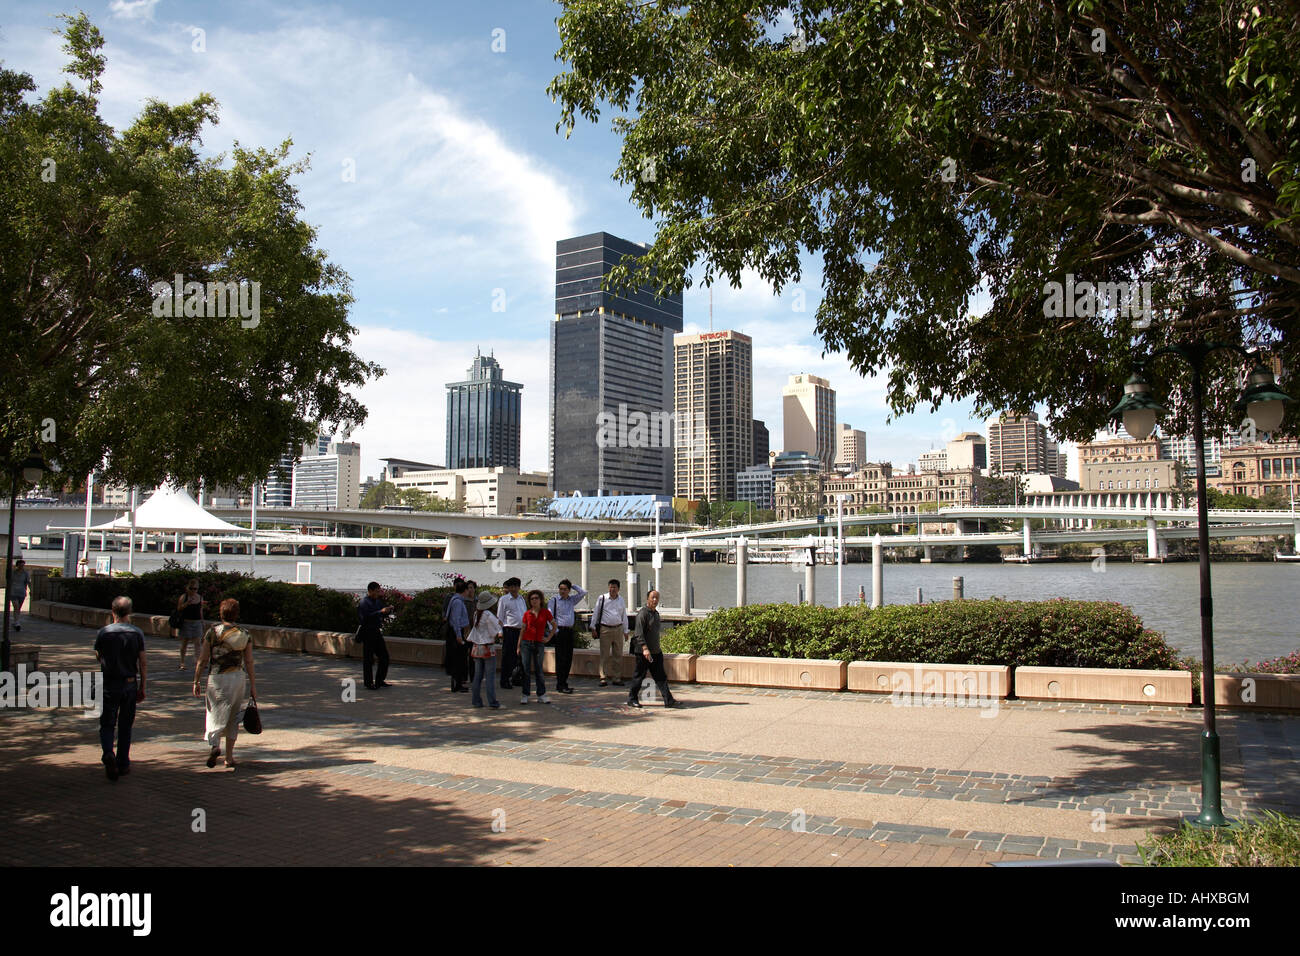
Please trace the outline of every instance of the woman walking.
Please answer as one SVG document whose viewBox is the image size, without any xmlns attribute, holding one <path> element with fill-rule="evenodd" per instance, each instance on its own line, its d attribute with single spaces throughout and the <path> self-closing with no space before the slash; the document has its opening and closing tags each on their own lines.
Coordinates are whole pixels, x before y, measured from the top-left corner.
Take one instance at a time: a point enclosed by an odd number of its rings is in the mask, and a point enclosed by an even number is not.
<svg viewBox="0 0 1300 956">
<path fill-rule="evenodd" d="M 535 676 L 539 703 L 549 703 L 542 672 L 543 649 L 546 641 L 557 631 L 553 616 L 545 606 L 545 597 L 541 591 L 534 589 L 527 594 L 528 610 L 524 613 L 523 625 L 518 645 L 518 649 L 523 669 L 522 704 L 528 704 L 530 689 L 530 676 Z"/>
<path fill-rule="evenodd" d="M 481 686 L 486 681 L 489 705 L 493 709 L 499 709 L 499 704 L 496 698 L 496 658 L 495 641 L 503 632 L 499 620 L 490 609 L 496 604 L 497 597 L 486 590 L 477 597 L 475 615 L 468 639 L 473 670 L 471 681 L 471 698 L 473 707 L 482 707 Z"/>
<path fill-rule="evenodd" d="M 177 607 L 181 621 L 178 633 L 180 640 L 180 662 L 177 670 L 184 670 L 187 646 L 191 640 L 196 644 L 196 654 L 205 634 L 205 624 L 203 612 L 208 603 L 200 597 L 198 579 L 192 579 L 188 582 L 185 592 L 178 598 Z"/>
<path fill-rule="evenodd" d="M 246 697 L 256 702 L 255 679 L 250 634 L 238 626 L 239 602 L 231 597 L 223 601 L 219 609 L 220 623 L 210 628 L 204 637 L 193 684 L 193 696 L 200 696 L 203 668 L 210 664 L 205 697 L 206 722 L 205 737 L 210 748 L 206 766 L 213 767 L 221 754 L 221 737 L 226 740 L 225 765 L 233 769 L 236 765 L 233 752 Z"/>
</svg>

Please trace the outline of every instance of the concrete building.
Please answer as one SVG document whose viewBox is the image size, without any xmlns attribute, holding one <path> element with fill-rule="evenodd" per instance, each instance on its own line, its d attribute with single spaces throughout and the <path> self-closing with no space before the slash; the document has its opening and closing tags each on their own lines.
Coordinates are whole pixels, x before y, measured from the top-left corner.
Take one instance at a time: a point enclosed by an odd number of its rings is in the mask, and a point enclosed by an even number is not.
<svg viewBox="0 0 1300 956">
<path fill-rule="evenodd" d="M 1293 494 L 1300 498 L 1300 441 L 1288 439 L 1234 447 L 1223 451 L 1221 459 L 1221 476 L 1207 480 L 1209 485 L 1227 494 L 1242 494 L 1257 498 L 1274 491 L 1281 491 L 1289 497 Z"/>
<path fill-rule="evenodd" d="M 1196 452 L 1194 438 L 1189 435 L 1180 437 L 1163 437 L 1159 439 L 1163 458 L 1173 459 L 1182 463 L 1186 475 L 1194 481 L 1197 470 Z M 1221 461 L 1224 452 L 1239 447 L 1243 444 L 1239 434 L 1231 432 L 1222 437 L 1207 435 L 1205 440 L 1206 480 L 1222 476 Z"/>
<path fill-rule="evenodd" d="M 947 449 L 932 450 L 919 454 L 917 463 L 918 469 L 921 473 L 931 473 L 946 470 L 948 460 Z"/>
<path fill-rule="evenodd" d="M 429 463 L 397 458 L 385 458 L 380 460 L 384 463 L 384 468 L 381 474 L 381 481 L 395 483 L 397 478 L 411 471 L 437 471 L 446 470 L 444 465 Z"/>
<path fill-rule="evenodd" d="M 889 463 L 866 463 L 857 473 L 847 476 L 824 474 L 813 476 L 794 474 L 777 478 L 775 482 L 776 517 L 781 520 L 799 516 L 800 511 L 808 511 L 808 494 L 815 494 L 817 510 L 828 515 L 834 513 L 839 495 L 845 495 L 844 515 L 891 513 L 903 517 L 944 507 L 968 506 L 972 504 L 974 483 L 979 474 L 978 470 L 895 473 Z"/>
<path fill-rule="evenodd" d="M 674 407 L 676 423 L 674 496 L 691 500 L 736 501 L 736 473 L 752 464 L 754 428 L 753 412 L 752 338 L 732 330 L 674 335 L 675 381 Z"/>
<path fill-rule="evenodd" d="M 736 496 L 734 500 L 752 502 L 757 508 L 772 510 L 775 506 L 773 470 L 767 465 L 755 465 L 736 473 Z"/>
<path fill-rule="evenodd" d="M 673 479 L 674 428 L 664 426 L 673 413 L 673 371 L 672 334 L 683 329 L 681 294 L 662 298 L 646 287 L 617 292 L 602 289 L 604 279 L 624 258 L 642 255 L 647 247 L 601 232 L 557 242 L 555 316 L 550 328 L 549 458 L 554 490 L 564 494 L 670 494 Z"/>
<path fill-rule="evenodd" d="M 989 468 L 987 440 L 977 432 L 965 432 L 948 442 L 945 450 L 946 456 L 945 468 L 955 470 L 984 470 Z"/>
<path fill-rule="evenodd" d="M 1064 478 L 1063 457 L 1034 412 L 1023 416 L 1003 414 L 989 419 L 987 445 L 988 465 L 991 475 L 1027 473 L 1056 474 Z"/>
<path fill-rule="evenodd" d="M 852 429 L 848 423 L 839 423 L 836 429 L 837 439 L 837 447 L 836 466 L 848 466 L 850 472 L 855 471 L 861 467 L 866 461 L 865 432 L 859 429 Z"/>
<path fill-rule="evenodd" d="M 769 466 L 770 438 L 768 429 L 763 421 L 754 420 L 752 426 L 753 446 L 751 464 L 755 466 Z"/>
<path fill-rule="evenodd" d="M 549 496 L 549 476 L 545 473 L 521 473 L 518 469 L 500 466 L 491 468 L 416 470 L 405 471 L 391 480 L 399 490 L 416 489 L 453 504 L 457 510 L 472 514 L 499 515 L 514 515 L 534 512 L 537 501 Z"/>
<path fill-rule="evenodd" d="M 836 394 L 826 379 L 813 375 L 803 373 L 790 376 L 789 381 L 783 389 L 783 447 L 788 451 L 806 451 L 820 459 L 824 470 L 829 471 L 834 465 L 837 452 L 835 431 L 836 415 Z"/>
<path fill-rule="evenodd" d="M 478 351 L 468 370 L 466 380 L 447 384 L 446 460 L 450 468 L 458 469 L 502 466 L 518 469 L 520 464 L 521 384 L 504 380 L 501 366 L 492 355 L 485 357 Z"/>
<path fill-rule="evenodd" d="M 335 442 L 327 446 L 328 454 L 305 457 L 293 466 L 291 506 L 297 508 L 353 509 L 359 507 L 360 497 L 361 459 L 360 444 L 351 442 Z"/>
<path fill-rule="evenodd" d="M 1080 459 L 1080 489 L 1086 491 L 1170 489 L 1177 485 L 1176 462 L 1163 457 L 1160 441 L 1154 438 L 1139 440 L 1126 435 L 1079 443 L 1078 448 Z"/>
</svg>

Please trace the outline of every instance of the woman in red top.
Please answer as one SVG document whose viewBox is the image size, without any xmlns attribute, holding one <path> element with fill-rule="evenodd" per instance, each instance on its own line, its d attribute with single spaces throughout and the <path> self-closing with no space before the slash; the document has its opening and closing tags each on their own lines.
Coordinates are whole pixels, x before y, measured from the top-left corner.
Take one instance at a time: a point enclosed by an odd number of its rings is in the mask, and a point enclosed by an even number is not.
<svg viewBox="0 0 1300 956">
<path fill-rule="evenodd" d="M 542 667 L 543 649 L 547 640 L 557 629 L 550 611 L 545 606 L 545 597 L 541 591 L 534 589 L 527 594 L 528 609 L 524 613 L 518 648 L 523 671 L 522 704 L 528 704 L 530 689 L 530 674 L 535 675 L 539 702 L 550 703 L 543 680 Z"/>
</svg>

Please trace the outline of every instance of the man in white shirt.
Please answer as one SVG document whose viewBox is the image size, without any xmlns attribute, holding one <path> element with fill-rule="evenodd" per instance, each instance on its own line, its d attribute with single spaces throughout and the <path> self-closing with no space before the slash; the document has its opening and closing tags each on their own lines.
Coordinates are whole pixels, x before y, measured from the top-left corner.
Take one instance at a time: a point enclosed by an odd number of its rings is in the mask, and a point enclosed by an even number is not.
<svg viewBox="0 0 1300 956">
<path fill-rule="evenodd" d="M 501 625 L 503 633 L 500 680 L 502 688 L 508 690 L 512 688 L 511 676 L 518 659 L 518 645 L 526 604 L 524 597 L 520 594 L 521 580 L 517 577 L 511 577 L 503 583 L 507 593 L 502 595 L 498 601 L 496 613 Z"/>
<path fill-rule="evenodd" d="M 600 649 L 600 686 L 606 686 L 610 681 L 618 687 L 625 683 L 622 677 L 623 642 L 628 637 L 626 604 L 620 593 L 620 582 L 616 579 L 609 579 L 607 594 L 600 597 L 593 612 L 593 620 L 598 637 Z"/>
</svg>

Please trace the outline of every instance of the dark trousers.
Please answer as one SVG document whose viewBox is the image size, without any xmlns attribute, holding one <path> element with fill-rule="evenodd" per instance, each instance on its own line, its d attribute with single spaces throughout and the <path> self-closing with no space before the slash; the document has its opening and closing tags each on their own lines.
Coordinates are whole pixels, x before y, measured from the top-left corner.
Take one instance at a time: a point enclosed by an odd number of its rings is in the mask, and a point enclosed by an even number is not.
<svg viewBox="0 0 1300 956">
<path fill-rule="evenodd" d="M 574 627 L 559 627 L 552 641 L 552 645 L 555 650 L 556 672 L 556 686 L 561 690 L 567 687 L 573 659 L 574 641 Z"/>
<path fill-rule="evenodd" d="M 363 642 L 363 675 L 365 687 L 372 687 L 385 681 L 389 668 L 390 656 L 386 647 L 386 643 L 382 635 L 368 638 Z M 374 673 L 374 665 L 377 657 L 378 663 L 378 671 Z"/>
<path fill-rule="evenodd" d="M 518 642 L 521 629 L 514 627 L 503 627 L 503 640 L 500 664 L 500 683 L 502 688 L 509 689 L 513 686 L 511 682 L 511 675 L 518 660 Z"/>
<path fill-rule="evenodd" d="M 635 654 L 636 662 L 636 668 L 633 680 L 629 688 L 629 701 L 639 699 L 640 689 L 648 673 L 652 678 L 664 702 L 669 703 L 674 699 L 669 691 L 662 653 L 652 654 L 648 661 L 644 654 L 638 649 Z"/>
<path fill-rule="evenodd" d="M 131 683 L 120 689 L 105 689 L 103 693 L 103 710 L 100 716 L 100 734 L 103 758 L 108 761 L 114 761 L 119 769 L 128 766 L 133 722 L 135 716 L 137 687 L 135 683 Z M 114 754 L 114 736 L 116 730 L 117 739 L 116 758 Z"/>
<path fill-rule="evenodd" d="M 467 685 L 469 672 L 468 646 L 453 638 L 446 639 L 445 660 L 444 667 L 447 674 L 451 677 L 453 683 L 456 687 Z"/>
</svg>

